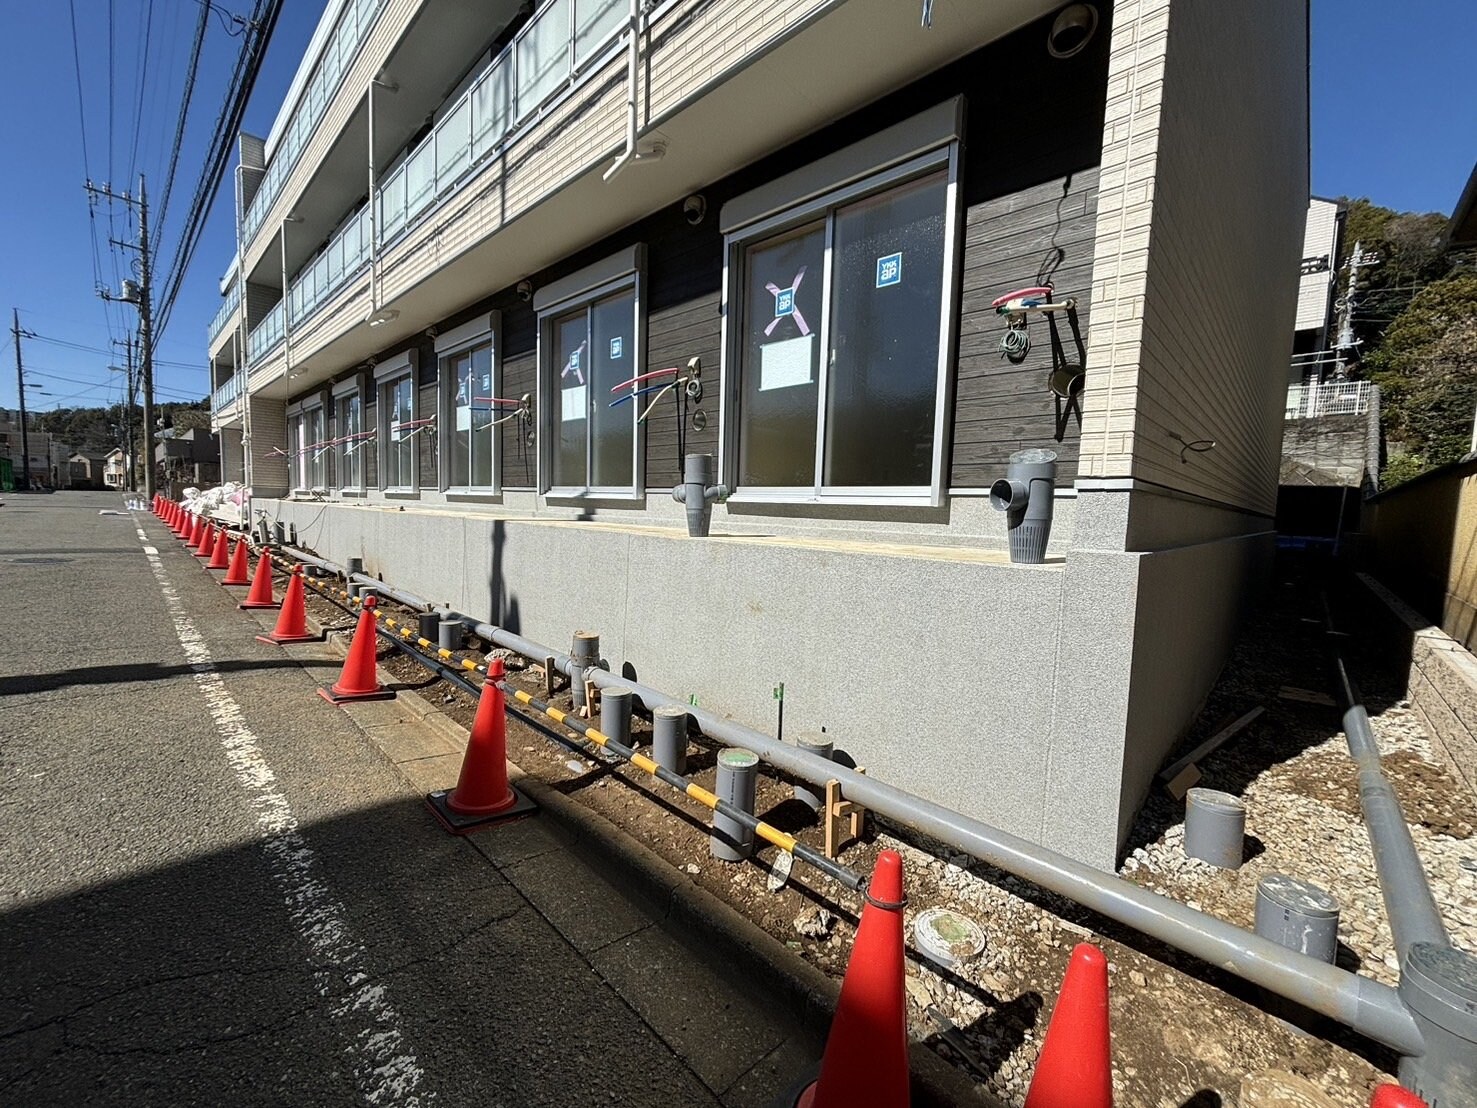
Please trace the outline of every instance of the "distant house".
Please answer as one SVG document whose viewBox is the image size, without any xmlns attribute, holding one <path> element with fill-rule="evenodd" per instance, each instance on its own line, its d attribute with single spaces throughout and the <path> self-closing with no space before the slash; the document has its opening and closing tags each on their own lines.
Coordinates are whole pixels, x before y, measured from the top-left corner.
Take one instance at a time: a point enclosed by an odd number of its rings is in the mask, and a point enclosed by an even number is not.
<svg viewBox="0 0 1477 1108">
<path fill-rule="evenodd" d="M 122 489 L 126 486 L 127 465 L 123 450 L 119 448 L 115 448 L 104 457 L 103 477 L 104 485 L 111 489 Z"/>
<path fill-rule="evenodd" d="M 155 447 L 155 459 L 163 479 L 182 486 L 193 485 L 202 487 L 218 484 L 220 480 L 219 436 L 205 428 L 191 428 L 158 442 Z"/>
<path fill-rule="evenodd" d="M 106 455 L 100 452 L 78 451 L 72 453 L 68 459 L 68 487 L 74 489 L 101 489 L 106 487 L 104 477 Z"/>
</svg>

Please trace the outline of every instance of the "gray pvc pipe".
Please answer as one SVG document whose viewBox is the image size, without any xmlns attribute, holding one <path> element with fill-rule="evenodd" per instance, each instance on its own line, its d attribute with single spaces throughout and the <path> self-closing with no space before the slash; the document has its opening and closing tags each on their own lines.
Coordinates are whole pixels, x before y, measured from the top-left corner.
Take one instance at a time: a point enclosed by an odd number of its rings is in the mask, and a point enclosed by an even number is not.
<svg viewBox="0 0 1477 1108">
<path fill-rule="evenodd" d="M 600 700 L 600 731 L 607 736 L 624 746 L 631 746 L 632 695 L 628 690 L 612 688 L 602 693 Z"/>
<path fill-rule="evenodd" d="M 757 786 L 757 769 L 760 759 L 755 753 L 738 747 L 720 751 L 717 761 L 714 791 L 720 799 L 749 814 L 753 815 Z M 754 829 L 716 811 L 712 815 L 712 830 L 710 836 L 710 852 L 714 858 L 731 862 L 742 861 L 753 853 Z"/>
<path fill-rule="evenodd" d="M 834 777 L 848 798 L 897 823 L 911 828 L 1299 1004 L 1411 1057 L 1421 1055 L 1425 1045 L 1414 1019 L 1394 988 L 1283 948 L 1244 929 L 944 807 L 738 724 L 597 667 L 588 672 L 597 688 L 628 688 L 650 711 L 662 706 L 679 707 L 695 719 L 705 735 L 726 745 L 748 749 L 773 766 L 819 785 Z M 568 675 L 572 666 L 570 656 L 483 622 L 471 626 L 477 636 L 532 659 L 554 658 L 555 666 Z"/>
<path fill-rule="evenodd" d="M 1361 804 L 1375 859 L 1380 886 L 1397 953 L 1403 963 L 1411 944 L 1421 942 L 1444 946 L 1451 945 L 1393 786 L 1382 772 L 1379 751 L 1366 710 L 1360 702 L 1341 658 L 1335 658 L 1336 670 L 1348 709 L 1343 713 L 1343 724 L 1351 757 L 1358 768 Z"/>
<path fill-rule="evenodd" d="M 674 706 L 663 706 L 652 709 L 652 724 L 653 728 L 652 755 L 659 765 L 682 776 L 686 775 L 686 760 L 688 737 L 688 716 L 685 708 Z"/>
<path fill-rule="evenodd" d="M 596 669 L 590 675 L 596 687 L 628 687 L 648 709 L 670 704 L 685 708 L 706 735 L 722 743 L 751 750 L 773 766 L 820 785 L 832 777 L 840 782 L 846 797 L 895 822 L 914 829 L 1284 997 L 1405 1054 L 1420 1054 L 1424 1044 L 1412 1017 L 1393 988 L 1283 948 L 1244 929 L 897 788 L 796 748 L 633 681 Z"/>
</svg>

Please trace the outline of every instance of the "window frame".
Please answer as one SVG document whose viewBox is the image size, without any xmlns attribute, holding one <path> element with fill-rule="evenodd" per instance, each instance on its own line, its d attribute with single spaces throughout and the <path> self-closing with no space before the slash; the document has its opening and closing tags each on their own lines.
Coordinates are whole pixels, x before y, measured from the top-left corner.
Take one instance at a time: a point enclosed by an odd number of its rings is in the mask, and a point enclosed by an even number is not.
<svg viewBox="0 0 1477 1108">
<path fill-rule="evenodd" d="M 646 286 L 646 245 L 638 244 L 539 289 L 532 302 L 537 316 L 536 374 L 539 424 L 536 484 L 545 498 L 554 501 L 644 504 L 646 495 L 645 426 L 635 422 L 640 408 L 632 401 L 632 483 L 625 486 L 594 486 L 588 482 L 593 469 L 593 423 L 587 411 L 585 436 L 586 482 L 583 486 L 555 486 L 552 482 L 554 452 L 557 447 L 558 427 L 552 422 L 562 415 L 557 376 L 547 361 L 555 348 L 554 323 L 558 318 L 583 309 L 589 333 L 593 308 L 601 301 L 629 290 L 633 298 L 632 367 L 644 367 L 647 347 Z M 635 368 L 632 377 L 645 370 Z"/>
<path fill-rule="evenodd" d="M 439 427 L 447 429 L 438 436 L 438 470 L 440 490 L 450 499 L 494 498 L 501 495 L 501 436 L 494 426 L 489 437 L 491 482 L 487 485 L 452 484 L 453 435 L 457 433 L 455 427 L 455 381 L 450 372 L 454 359 L 484 345 L 490 348 L 491 392 L 497 397 L 502 386 L 502 343 L 501 312 L 493 310 L 436 337 L 435 346 L 437 361 L 438 413 Z"/>
<path fill-rule="evenodd" d="M 379 491 L 389 497 L 418 497 L 421 490 L 417 448 L 411 448 L 409 462 L 411 483 L 394 485 L 388 483 L 390 448 L 394 445 L 391 440 L 390 416 L 391 408 L 389 398 L 393 389 L 408 377 L 410 382 L 411 422 L 421 420 L 418 380 L 418 352 L 414 347 L 392 358 L 375 370 L 376 410 L 376 422 L 378 454 L 377 480 Z"/>
<path fill-rule="evenodd" d="M 357 374 L 349 379 L 333 386 L 331 396 L 333 406 L 334 438 L 341 440 L 349 433 L 343 424 L 341 405 L 352 399 L 358 399 L 360 433 L 368 429 L 364 426 L 367 408 L 365 382 L 363 374 Z M 353 484 L 344 483 L 345 462 L 347 442 L 339 441 L 334 450 L 334 487 L 341 493 L 363 495 L 366 490 L 366 468 L 363 450 L 371 443 L 370 439 L 360 439 L 353 452 L 353 468 L 357 470 L 358 481 Z"/>
<path fill-rule="evenodd" d="M 719 219 L 724 238 L 721 351 L 723 360 L 720 399 L 719 473 L 734 491 L 728 503 L 941 507 L 948 498 L 946 471 L 949 456 L 960 307 L 960 272 L 964 217 L 961 179 L 964 103 L 957 97 L 727 203 Z M 930 482 L 924 486 L 842 486 L 824 484 L 832 309 L 836 212 L 843 208 L 940 172 L 946 173 L 942 287 Z M 744 322 L 748 250 L 818 221 L 824 225 L 823 313 L 816 330 L 820 346 L 816 407 L 815 482 L 809 486 L 760 486 L 739 484 L 738 465 L 745 349 Z"/>
<path fill-rule="evenodd" d="M 289 450 L 289 475 L 290 493 L 310 493 L 315 489 L 330 489 L 328 466 L 322 457 L 310 459 L 302 444 L 314 435 L 308 430 L 314 417 L 318 417 L 320 425 L 318 442 L 327 442 L 330 413 L 325 405 L 322 393 L 315 393 L 287 407 Z M 323 481 L 313 481 L 315 466 L 320 471 Z"/>
</svg>

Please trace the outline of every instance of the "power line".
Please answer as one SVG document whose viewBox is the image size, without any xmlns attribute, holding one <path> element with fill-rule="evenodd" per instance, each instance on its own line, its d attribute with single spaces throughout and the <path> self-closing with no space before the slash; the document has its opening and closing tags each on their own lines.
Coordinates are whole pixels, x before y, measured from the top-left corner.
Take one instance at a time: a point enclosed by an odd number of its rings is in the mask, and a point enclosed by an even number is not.
<svg viewBox="0 0 1477 1108">
<path fill-rule="evenodd" d="M 154 13 L 154 0 L 148 0 L 145 23 L 145 29 L 136 85 L 136 101 L 134 125 L 131 144 L 128 175 L 130 179 L 134 176 L 137 166 L 138 147 L 144 115 L 144 96 L 147 85 L 148 68 L 152 39 L 152 25 Z"/>
<path fill-rule="evenodd" d="M 209 7 L 202 7 L 198 18 L 186 71 L 185 82 L 181 97 L 174 138 L 165 179 L 165 183 L 156 226 L 154 246 L 155 250 L 162 239 L 182 145 L 210 11 Z"/>
<path fill-rule="evenodd" d="M 247 103 L 259 74 L 264 54 L 282 9 L 283 0 L 257 0 L 249 23 L 251 32 L 244 36 L 236 67 L 213 137 L 185 226 L 165 282 L 156 317 L 156 334 L 163 334 L 227 166 L 232 146 L 240 129 Z"/>
<path fill-rule="evenodd" d="M 30 336 L 36 341 L 75 350 L 112 356 L 112 352 L 106 349 L 40 335 Z M 192 370 L 200 372 L 208 372 L 208 367 L 196 364 L 166 360 L 155 358 L 153 360 L 155 365 Z"/>
</svg>

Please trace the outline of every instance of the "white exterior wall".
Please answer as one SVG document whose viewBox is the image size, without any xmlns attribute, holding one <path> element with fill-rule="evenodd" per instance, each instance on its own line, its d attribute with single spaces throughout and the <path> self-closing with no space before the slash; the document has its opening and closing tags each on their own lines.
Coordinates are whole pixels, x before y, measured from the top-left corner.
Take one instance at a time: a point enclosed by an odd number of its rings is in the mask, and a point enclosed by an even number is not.
<svg viewBox="0 0 1477 1108">
<path fill-rule="evenodd" d="M 1307 212 L 1303 249 L 1303 259 L 1328 258 L 1328 269 L 1302 276 L 1299 281 L 1295 330 L 1322 330 L 1328 326 L 1337 250 L 1339 206 L 1336 202 L 1315 198 L 1310 201 Z"/>
</svg>

